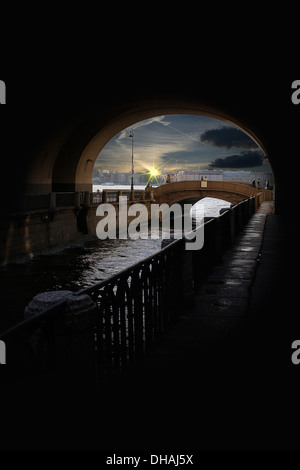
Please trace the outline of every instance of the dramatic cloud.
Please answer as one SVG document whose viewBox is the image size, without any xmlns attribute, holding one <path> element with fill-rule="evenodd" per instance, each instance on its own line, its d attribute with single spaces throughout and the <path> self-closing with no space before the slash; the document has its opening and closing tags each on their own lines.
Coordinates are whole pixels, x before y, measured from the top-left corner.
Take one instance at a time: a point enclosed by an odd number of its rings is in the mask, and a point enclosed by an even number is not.
<svg viewBox="0 0 300 470">
<path fill-rule="evenodd" d="M 135 171 L 146 171 L 153 166 L 157 168 L 163 167 L 167 171 L 186 169 L 233 168 L 244 168 L 262 166 L 263 152 L 248 135 L 237 128 L 221 121 L 203 116 L 178 114 L 157 116 L 136 123 L 121 131 L 112 138 L 102 150 L 96 164 L 100 170 L 119 171 L 131 171 L 132 143 L 133 143 L 134 163 Z M 128 137 L 133 130 L 134 140 Z"/>
<path fill-rule="evenodd" d="M 261 151 L 244 151 L 239 154 L 235 154 L 222 158 L 218 158 L 210 163 L 209 167 L 216 168 L 244 168 L 257 167 L 263 165 L 263 155 Z"/>
<path fill-rule="evenodd" d="M 239 148 L 250 149 L 257 149 L 258 147 L 254 141 L 246 134 L 244 132 L 237 128 L 227 126 L 223 126 L 218 128 L 205 130 L 200 136 L 200 143 L 206 143 L 212 145 L 216 147 L 221 147 L 229 149 L 233 147 Z"/>
</svg>

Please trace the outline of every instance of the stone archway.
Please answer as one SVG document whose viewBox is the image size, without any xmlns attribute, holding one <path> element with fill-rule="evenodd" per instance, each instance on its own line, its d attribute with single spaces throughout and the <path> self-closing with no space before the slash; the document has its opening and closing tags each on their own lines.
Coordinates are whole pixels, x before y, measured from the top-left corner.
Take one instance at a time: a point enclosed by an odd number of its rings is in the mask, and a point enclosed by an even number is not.
<svg viewBox="0 0 300 470">
<path fill-rule="evenodd" d="M 235 125 L 252 138 L 267 155 L 267 151 L 262 141 L 243 123 L 234 118 L 222 110 L 212 107 L 205 106 L 200 103 L 181 100 L 155 100 L 155 104 L 149 101 L 140 102 L 132 105 L 130 110 L 120 115 L 96 133 L 87 145 L 80 156 L 76 172 L 75 183 L 76 190 L 91 190 L 91 185 L 93 169 L 100 152 L 110 139 L 125 128 L 131 126 L 137 122 L 157 116 L 175 114 L 185 114 L 211 117 Z"/>
<path fill-rule="evenodd" d="M 250 129 L 247 123 L 234 116 L 230 112 L 212 105 L 208 105 L 197 99 L 193 100 L 180 97 L 156 97 L 152 99 L 142 99 L 138 101 L 132 101 L 109 107 L 100 108 L 73 118 L 55 134 L 51 135 L 32 159 L 26 178 L 25 188 L 27 193 L 43 193 L 53 191 L 92 191 L 92 176 L 95 163 L 103 147 L 120 131 L 142 120 L 157 116 L 171 114 L 187 114 L 211 117 L 235 125 L 252 138 L 262 149 L 268 155 L 264 142 Z"/>
<path fill-rule="evenodd" d="M 231 202 L 232 204 L 236 204 L 244 199 L 257 194 L 262 191 L 268 195 L 268 191 L 262 190 L 258 191 L 249 184 L 235 182 L 215 181 L 206 181 L 205 187 L 201 185 L 202 181 L 183 181 L 163 185 L 153 189 L 153 194 L 156 202 L 160 204 L 165 203 L 171 205 L 175 203 L 190 199 L 209 197 L 221 199 Z"/>
</svg>

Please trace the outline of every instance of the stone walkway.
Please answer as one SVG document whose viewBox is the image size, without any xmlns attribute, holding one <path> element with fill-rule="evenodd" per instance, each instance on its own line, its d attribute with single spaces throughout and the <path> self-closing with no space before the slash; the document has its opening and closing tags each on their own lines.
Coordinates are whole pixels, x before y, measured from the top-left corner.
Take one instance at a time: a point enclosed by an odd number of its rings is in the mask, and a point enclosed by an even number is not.
<svg viewBox="0 0 300 470">
<path fill-rule="evenodd" d="M 299 448 L 299 436 L 292 432 L 290 425 L 295 413 L 299 415 L 299 372 L 291 362 L 291 342 L 300 335 L 298 315 L 294 314 L 297 296 L 297 279 L 288 268 L 295 249 L 290 225 L 273 213 L 272 203 L 263 203 L 259 211 L 255 213 L 235 242 L 223 255 L 222 263 L 214 267 L 196 295 L 194 307 L 183 312 L 178 321 L 157 346 L 153 354 L 119 386 L 126 392 L 127 406 L 132 410 L 139 402 L 143 413 L 135 420 L 147 423 L 155 430 L 141 436 L 136 435 L 136 443 L 143 441 L 146 434 L 148 446 L 157 448 L 164 447 L 167 441 L 172 448 L 219 449 L 280 449 Z"/>
<path fill-rule="evenodd" d="M 247 314 L 250 308 L 255 308 L 256 297 L 250 307 L 255 276 L 261 255 L 262 242 L 267 215 L 273 213 L 273 202 L 264 202 L 259 211 L 254 214 L 242 232 L 236 239 L 235 243 L 223 254 L 222 262 L 213 268 L 208 277 L 203 282 L 195 297 L 195 303 L 193 308 L 184 311 L 174 326 L 166 335 L 157 347 L 154 355 L 148 359 L 148 363 L 160 368 L 170 367 L 172 363 L 192 355 L 196 356 L 203 347 L 203 344 L 218 342 L 222 340 L 231 339 L 235 336 L 238 328 L 243 328 Z M 255 287 L 255 295 L 258 288 Z"/>
</svg>

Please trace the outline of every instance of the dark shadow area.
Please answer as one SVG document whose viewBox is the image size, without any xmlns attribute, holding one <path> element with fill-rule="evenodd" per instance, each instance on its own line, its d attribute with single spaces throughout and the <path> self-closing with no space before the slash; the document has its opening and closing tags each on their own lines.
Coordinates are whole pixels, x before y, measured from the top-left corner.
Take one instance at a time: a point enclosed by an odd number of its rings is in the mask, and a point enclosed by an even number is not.
<svg viewBox="0 0 300 470">
<path fill-rule="evenodd" d="M 297 294 L 296 281 L 287 276 L 276 274 L 287 272 L 293 237 L 291 227 L 282 225 L 279 216 L 256 214 L 250 221 L 235 244 L 224 253 L 222 262 L 216 265 L 200 288 L 193 309 L 184 310 L 173 328 L 165 334 L 152 353 L 133 368 L 112 376 L 103 377 L 96 386 L 80 373 L 80 367 L 75 365 L 63 375 L 22 381 L 15 378 L 2 391 L 3 402 L 14 403 L 13 409 L 5 409 L 5 435 L 1 447 L 32 449 L 137 449 L 226 450 L 251 449 L 299 449 L 299 440 L 293 424 L 298 420 L 298 373 L 291 361 L 291 342 L 300 326 L 294 307 Z M 263 242 L 255 236 L 259 231 L 264 234 Z M 282 320 L 288 314 L 290 320 L 288 324 Z M 286 302 L 282 307 L 281 300 L 284 292 Z"/>
</svg>

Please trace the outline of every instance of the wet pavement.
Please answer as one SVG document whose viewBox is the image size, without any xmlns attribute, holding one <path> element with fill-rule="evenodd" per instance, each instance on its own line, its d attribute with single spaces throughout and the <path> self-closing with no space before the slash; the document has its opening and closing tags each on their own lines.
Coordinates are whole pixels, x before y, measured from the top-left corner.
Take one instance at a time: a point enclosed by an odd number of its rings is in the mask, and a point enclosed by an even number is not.
<svg viewBox="0 0 300 470">
<path fill-rule="evenodd" d="M 155 423 L 155 433 L 147 433 L 148 445 L 157 448 L 168 444 L 173 448 L 190 448 L 206 450 L 223 449 L 298 449 L 300 445 L 299 437 L 291 423 L 296 423 L 297 406 L 299 395 L 299 373 L 291 362 L 291 343 L 300 333 L 298 316 L 292 315 L 295 311 L 292 306 L 297 296 L 296 279 L 288 268 L 295 244 L 292 242 L 291 229 L 278 215 L 273 214 L 272 203 L 263 203 L 259 211 L 255 213 L 235 242 L 223 255 L 222 262 L 213 268 L 197 294 L 193 308 L 185 310 L 176 323 L 167 333 L 139 369 L 115 384 L 115 389 L 126 391 L 126 406 L 133 410 L 136 404 L 148 403 L 143 416 L 148 423 Z M 143 437 L 135 433 L 136 445 L 143 446 Z M 119 409 L 120 416 L 129 416 L 124 410 Z M 137 422 L 142 421 L 136 409 L 135 415 Z M 113 397 L 114 386 L 109 392 Z"/>
<path fill-rule="evenodd" d="M 250 301 L 254 280 L 261 255 L 262 241 L 267 215 L 273 213 L 273 203 L 265 202 L 260 210 L 254 214 L 242 232 L 237 237 L 234 244 L 223 254 L 222 262 L 213 268 L 208 276 L 203 282 L 195 297 L 194 306 L 183 312 L 177 323 L 166 335 L 164 339 L 156 349 L 156 354 L 148 361 L 162 364 L 162 356 L 170 362 L 174 360 L 170 351 L 174 351 L 174 354 L 183 356 L 185 347 L 188 352 L 195 348 L 195 355 L 201 341 L 210 342 L 226 338 L 230 335 L 235 333 L 237 329 L 243 327 L 250 305 Z"/>
</svg>

